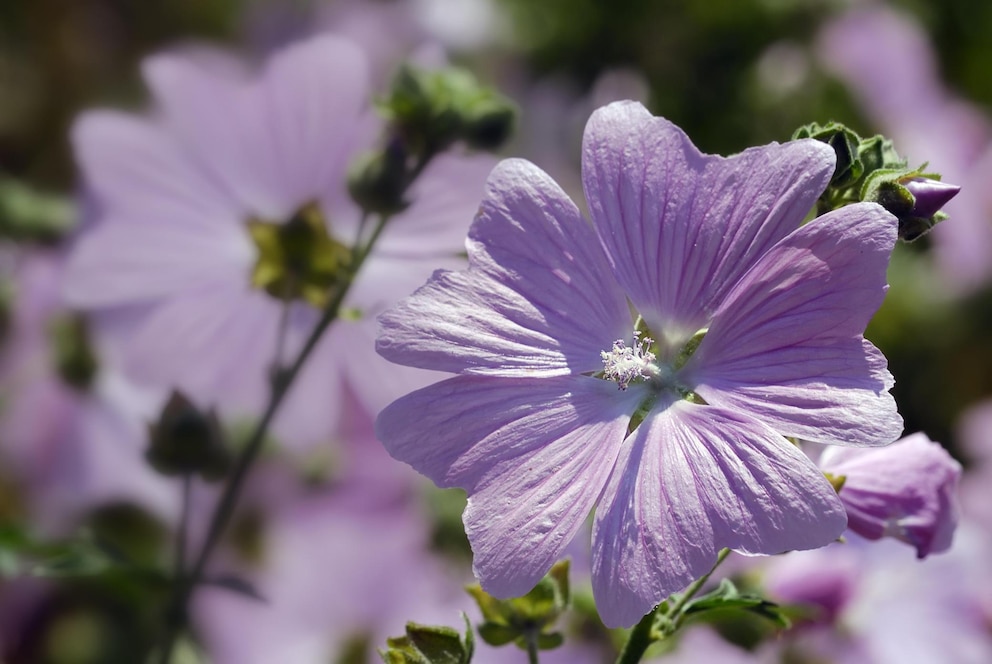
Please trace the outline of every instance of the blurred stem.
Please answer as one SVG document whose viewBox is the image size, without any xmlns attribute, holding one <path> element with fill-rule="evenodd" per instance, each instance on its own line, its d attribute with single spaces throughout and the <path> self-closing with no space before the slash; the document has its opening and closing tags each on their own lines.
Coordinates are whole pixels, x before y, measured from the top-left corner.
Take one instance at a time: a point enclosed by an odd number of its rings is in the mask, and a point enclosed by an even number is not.
<svg viewBox="0 0 992 664">
<path fill-rule="evenodd" d="M 688 602 L 695 596 L 730 553 L 730 549 L 724 548 L 719 553 L 715 563 L 710 571 L 689 585 L 684 593 L 672 596 L 643 617 L 633 629 L 618 658 L 616 664 L 635 664 L 640 661 L 649 647 L 655 642 L 672 635 L 682 626 L 684 619 L 682 612 Z M 670 625 L 665 632 L 660 632 L 655 629 L 658 623 Z"/>
<path fill-rule="evenodd" d="M 271 395 L 265 410 L 235 463 L 234 468 L 211 518 L 206 537 L 189 573 L 176 579 L 172 597 L 167 608 L 167 631 L 158 660 L 162 664 L 169 664 L 177 640 L 188 624 L 188 608 L 193 594 L 200 583 L 205 569 L 232 517 L 249 471 L 258 457 L 272 421 L 305 363 L 329 326 L 337 319 L 344 301 L 357 275 L 389 220 L 390 215 L 381 215 L 366 242 L 358 238 L 352 252 L 350 264 L 352 268 L 341 281 L 296 358 L 272 385 Z M 436 154 L 430 150 L 420 157 L 405 179 L 405 188 L 409 188 Z M 364 229 L 369 221 L 367 212 L 359 223 L 359 229 Z"/>
<path fill-rule="evenodd" d="M 528 664 L 539 664 L 538 648 L 537 643 L 537 636 L 536 632 L 531 632 L 527 639 L 527 644 Z"/>
<path fill-rule="evenodd" d="M 193 475 L 189 473 L 184 473 L 181 478 L 181 496 L 180 515 L 175 552 L 175 578 L 183 578 L 186 574 L 186 552 L 187 546 Z"/>
<path fill-rule="evenodd" d="M 168 664 L 177 639 L 187 623 L 189 602 L 195 589 L 202 579 L 204 570 L 233 514 L 249 471 L 259 455 L 271 423 L 299 373 L 326 330 L 337 317 L 344 300 L 357 274 L 389 218 L 381 216 L 368 243 L 354 247 L 352 254 L 352 269 L 336 290 L 298 355 L 279 380 L 273 382 L 271 395 L 266 409 L 237 460 L 233 471 L 211 519 L 206 538 L 189 574 L 180 577 L 177 581 L 169 615 L 173 617 L 159 661 L 163 664 Z"/>
</svg>

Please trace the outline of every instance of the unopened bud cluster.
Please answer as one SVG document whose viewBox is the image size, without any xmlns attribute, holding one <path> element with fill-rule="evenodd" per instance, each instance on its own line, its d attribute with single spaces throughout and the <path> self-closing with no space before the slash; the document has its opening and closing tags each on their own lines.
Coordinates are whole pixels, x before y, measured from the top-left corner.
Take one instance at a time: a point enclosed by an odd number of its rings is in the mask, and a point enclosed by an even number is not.
<svg viewBox="0 0 992 664">
<path fill-rule="evenodd" d="M 409 185 L 426 163 L 434 156 L 461 142 L 473 150 L 496 150 L 509 138 L 515 123 L 516 108 L 508 99 L 479 83 L 469 72 L 459 69 L 423 70 L 404 65 L 394 78 L 390 91 L 378 105 L 379 111 L 389 122 L 389 137 L 382 149 L 365 154 L 356 161 L 350 172 L 348 185 L 352 198 L 366 211 L 382 214 L 392 214 L 403 210 L 410 203 L 404 198 Z"/>
<path fill-rule="evenodd" d="M 899 219 L 899 238 L 908 242 L 917 239 L 948 217 L 940 209 L 960 191 L 960 186 L 941 182 L 940 174 L 925 171 L 927 164 L 909 169 L 907 160 L 900 156 L 890 140 L 880 135 L 865 139 L 842 124 L 831 122 L 824 125 L 814 123 L 800 128 L 793 135 L 793 139 L 810 138 L 829 144 L 834 150 L 838 160 L 829 185 L 818 201 L 817 212 L 822 214 L 855 202 L 874 202 L 883 206 Z"/>
</svg>

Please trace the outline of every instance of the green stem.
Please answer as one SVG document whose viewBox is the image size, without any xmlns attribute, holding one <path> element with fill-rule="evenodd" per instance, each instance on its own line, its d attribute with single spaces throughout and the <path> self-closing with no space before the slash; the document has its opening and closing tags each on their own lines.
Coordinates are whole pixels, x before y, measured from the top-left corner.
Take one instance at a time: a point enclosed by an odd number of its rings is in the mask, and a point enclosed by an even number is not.
<svg viewBox="0 0 992 664">
<path fill-rule="evenodd" d="M 712 568 L 704 575 L 688 586 L 685 592 L 679 595 L 674 595 L 665 602 L 657 606 L 650 612 L 634 627 L 615 664 L 635 664 L 641 660 L 649 646 L 664 637 L 655 632 L 655 626 L 663 617 L 673 621 L 670 634 L 674 634 L 681 626 L 684 620 L 682 611 L 688 602 L 695 596 L 730 553 L 730 549 L 725 548 L 720 551 Z"/>
<path fill-rule="evenodd" d="M 652 633 L 654 624 L 659 615 L 664 611 L 665 603 L 661 603 L 646 615 L 635 625 L 621 651 L 616 664 L 635 664 L 640 661 L 648 648 L 654 641 Z"/>
<path fill-rule="evenodd" d="M 537 643 L 537 634 L 532 632 L 528 636 L 526 640 L 527 644 L 528 664 L 539 664 L 538 648 Z"/>
<path fill-rule="evenodd" d="M 181 478 L 181 498 L 180 515 L 175 552 L 175 578 L 182 578 L 186 573 L 186 554 L 189 524 L 189 516 L 193 476 L 189 473 L 184 473 Z"/>
<path fill-rule="evenodd" d="M 680 615 L 681 611 L 684 607 L 699 591 L 705 584 L 730 553 L 730 549 L 725 548 L 720 551 L 714 564 L 710 571 L 692 583 L 679 598 L 668 613 L 669 616 L 674 616 L 678 622 L 677 626 L 681 624 Z"/>
<path fill-rule="evenodd" d="M 188 606 L 194 591 L 202 579 L 205 568 L 233 514 L 249 471 L 260 453 L 271 422 L 305 363 L 328 327 L 335 320 L 356 276 L 386 224 L 388 217 L 382 216 L 375 228 L 368 242 L 353 249 L 351 264 L 353 268 L 337 289 L 296 358 L 279 380 L 274 382 L 269 402 L 239 457 L 219 502 L 215 509 L 203 544 L 190 572 L 176 580 L 176 589 L 168 611 L 170 626 L 158 661 L 162 664 L 168 664 L 179 635 L 186 625 L 188 616 Z"/>
</svg>

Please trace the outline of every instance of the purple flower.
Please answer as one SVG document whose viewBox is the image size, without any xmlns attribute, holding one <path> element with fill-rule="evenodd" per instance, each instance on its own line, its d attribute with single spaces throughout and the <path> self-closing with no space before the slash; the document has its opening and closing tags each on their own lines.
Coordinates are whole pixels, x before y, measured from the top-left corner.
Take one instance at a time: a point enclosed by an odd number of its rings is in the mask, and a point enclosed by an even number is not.
<svg viewBox="0 0 992 664">
<path fill-rule="evenodd" d="M 884 448 L 876 449 L 832 448 L 825 450 L 819 460 L 820 467 L 831 474 L 846 478 L 839 494 L 847 511 L 849 528 L 867 539 L 876 540 L 889 535 L 915 547 L 919 558 L 949 549 L 958 519 L 956 491 L 961 474 L 961 465 L 951 457 L 941 445 L 930 440 L 925 434 L 916 433 Z"/>
<path fill-rule="evenodd" d="M 471 496 L 463 518 L 475 553 L 474 569 L 486 591 L 503 598 L 527 592 L 557 559 L 594 508 L 593 585 L 601 616 L 608 626 L 631 625 L 662 599 L 708 571 L 722 546 L 754 554 L 821 547 L 845 530 L 845 509 L 821 472 L 785 436 L 838 444 L 881 445 L 896 439 L 901 429 L 883 356 L 861 336 L 885 292 L 885 270 L 895 238 L 896 221 L 875 204 L 852 205 L 798 228 L 834 170 L 833 151 L 822 143 L 803 141 L 754 148 L 729 158 L 701 154 L 678 128 L 631 102 L 620 102 L 595 111 L 585 130 L 582 177 L 593 225 L 550 178 L 527 161 L 505 160 L 493 172 L 467 242 L 470 269 L 460 272 L 439 271 L 415 294 L 380 317 L 378 351 L 395 362 L 461 374 L 401 398 L 380 413 L 376 432 L 391 453 L 443 486 L 463 486 Z"/>
<path fill-rule="evenodd" d="M 110 111 L 86 113 L 74 128 L 74 142 L 83 173 L 100 213 L 79 237 L 70 261 L 66 295 L 74 305 L 114 316 L 112 326 L 126 372 L 140 382 L 181 390 L 201 406 L 217 405 L 225 417 L 258 416 L 268 398 L 270 369 L 277 354 L 292 359 L 321 314 L 313 301 L 295 298 L 284 315 L 282 301 L 262 287 L 252 287 L 262 253 L 249 221 L 261 221 L 263 228 L 304 216 L 321 219 L 332 242 L 349 247 L 356 239 L 361 213 L 346 194 L 345 173 L 356 153 L 373 147 L 381 127 L 370 109 L 365 57 L 349 42 L 325 36 L 292 46 L 274 55 L 256 77 L 220 57 L 155 56 L 144 63 L 144 72 L 159 108 L 151 119 Z M 374 315 L 424 280 L 437 265 L 460 266 L 464 226 L 472 215 L 491 159 L 443 156 L 432 162 L 411 192 L 412 206 L 391 221 L 344 302 L 347 315 L 326 333 L 292 389 L 273 429 L 284 441 L 304 446 L 326 441 L 340 420 L 343 389 L 350 387 L 369 410 L 378 410 L 392 398 L 432 380 L 422 372 L 396 371 L 373 352 Z"/>
</svg>

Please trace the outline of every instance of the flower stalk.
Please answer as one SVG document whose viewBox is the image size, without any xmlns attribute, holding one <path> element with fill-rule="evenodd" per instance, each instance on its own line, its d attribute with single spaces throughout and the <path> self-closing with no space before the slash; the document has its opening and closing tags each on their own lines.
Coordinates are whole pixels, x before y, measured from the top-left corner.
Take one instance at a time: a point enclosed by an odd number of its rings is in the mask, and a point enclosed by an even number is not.
<svg viewBox="0 0 992 664">
<path fill-rule="evenodd" d="M 617 660 L 617 664 L 634 664 L 640 662 L 648 648 L 654 643 L 670 637 L 680 629 L 685 620 L 684 608 L 702 588 L 730 553 L 730 549 L 724 548 L 719 553 L 711 570 L 695 581 L 682 593 L 671 597 L 657 606 L 637 623 L 631 632 Z"/>
<path fill-rule="evenodd" d="M 211 518 L 206 537 L 189 570 L 182 574 L 177 575 L 175 589 L 167 608 L 169 625 L 159 659 L 160 664 L 169 664 L 177 640 L 187 624 L 189 604 L 196 589 L 201 582 L 207 565 L 228 526 L 235 511 L 250 470 L 258 457 L 272 422 L 295 380 L 325 332 L 338 317 L 345 299 L 361 268 L 392 215 L 382 212 L 364 243 L 360 237 L 352 249 L 348 269 L 342 275 L 319 319 L 292 363 L 280 370 L 278 380 L 273 381 L 269 401 L 261 417 L 236 461 L 232 472 Z M 431 151 L 420 156 L 410 168 L 403 182 L 403 190 L 408 189 L 436 154 Z M 368 222 L 367 213 L 359 226 L 364 229 Z"/>
</svg>

